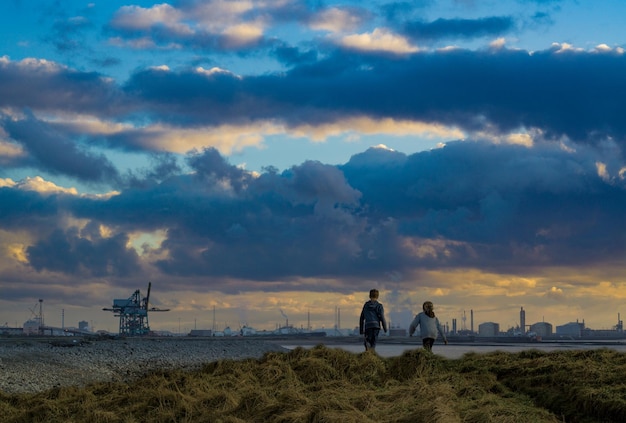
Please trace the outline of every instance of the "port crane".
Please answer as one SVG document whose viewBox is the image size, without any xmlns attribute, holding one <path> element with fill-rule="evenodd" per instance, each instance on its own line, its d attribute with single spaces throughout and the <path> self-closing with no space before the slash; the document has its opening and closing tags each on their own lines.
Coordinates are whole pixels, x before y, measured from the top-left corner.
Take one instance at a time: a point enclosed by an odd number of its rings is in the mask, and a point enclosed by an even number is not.
<svg viewBox="0 0 626 423">
<path fill-rule="evenodd" d="M 149 282 L 146 297 L 142 298 L 139 289 L 135 291 L 131 297 L 124 299 L 114 299 L 113 304 L 111 308 L 103 308 L 104 311 L 109 311 L 115 313 L 115 317 L 119 317 L 119 336 L 143 336 L 150 333 L 150 329 L 148 319 L 148 312 L 164 312 L 170 310 L 153 307 L 149 307 L 149 302 L 151 287 L 151 282 Z"/>
</svg>

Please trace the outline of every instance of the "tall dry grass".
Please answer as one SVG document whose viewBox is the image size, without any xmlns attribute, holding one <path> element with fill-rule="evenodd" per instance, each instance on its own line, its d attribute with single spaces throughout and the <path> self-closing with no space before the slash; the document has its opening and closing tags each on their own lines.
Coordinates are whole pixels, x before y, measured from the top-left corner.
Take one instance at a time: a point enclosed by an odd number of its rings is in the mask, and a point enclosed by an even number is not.
<svg viewBox="0 0 626 423">
<path fill-rule="evenodd" d="M 420 349 L 408 351 L 398 357 L 384 359 L 372 353 L 355 354 L 321 345 L 309 350 L 299 348 L 287 353 L 269 353 L 259 360 L 223 360 L 205 365 L 202 370 L 193 372 L 171 371 L 149 374 L 131 383 L 100 383 L 81 388 L 59 388 L 38 394 L 0 395 L 0 421 L 5 422 L 87 422 L 91 423 L 184 422 L 399 422 L 481 423 L 490 422 L 516 423 L 565 422 L 626 422 L 626 355 L 609 350 L 577 351 L 544 353 L 535 350 L 519 353 L 468 354 L 458 360 L 449 360 Z"/>
</svg>

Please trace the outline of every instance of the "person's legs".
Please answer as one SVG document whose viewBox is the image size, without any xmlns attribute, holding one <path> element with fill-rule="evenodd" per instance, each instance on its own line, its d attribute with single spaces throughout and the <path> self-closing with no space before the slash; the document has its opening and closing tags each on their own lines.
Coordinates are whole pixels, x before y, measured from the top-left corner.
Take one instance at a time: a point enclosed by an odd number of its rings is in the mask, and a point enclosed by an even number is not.
<svg viewBox="0 0 626 423">
<path fill-rule="evenodd" d="M 435 338 L 424 338 L 423 341 L 423 347 L 428 351 L 432 351 L 432 348 L 435 340 L 433 339 Z"/>
<path fill-rule="evenodd" d="M 372 332 L 372 336 L 370 341 L 371 349 L 374 350 L 375 350 L 379 333 L 380 330 L 378 329 L 373 329 Z"/>
<path fill-rule="evenodd" d="M 366 350 L 373 349 L 375 349 L 376 345 L 377 338 L 379 330 L 380 329 L 371 328 L 365 330 L 365 338 L 364 343 Z"/>
</svg>

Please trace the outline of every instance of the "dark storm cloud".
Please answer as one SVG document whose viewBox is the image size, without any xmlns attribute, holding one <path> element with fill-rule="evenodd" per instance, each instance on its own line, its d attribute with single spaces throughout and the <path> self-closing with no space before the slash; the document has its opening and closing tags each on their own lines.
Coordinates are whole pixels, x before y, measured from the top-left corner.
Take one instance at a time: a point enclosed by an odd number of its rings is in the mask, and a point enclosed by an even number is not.
<svg viewBox="0 0 626 423">
<path fill-rule="evenodd" d="M 54 218 L 57 214 L 58 209 L 56 196 L 42 196 L 38 193 L 33 191 L 24 191 L 9 187 L 0 187 L 0 227 L 6 230 L 17 229 L 24 230 L 22 229 L 38 230 L 49 225 L 49 219 Z"/>
<path fill-rule="evenodd" d="M 437 150 L 408 156 L 398 153 L 375 149 L 357 156 L 340 168 L 315 162 L 306 162 L 280 174 L 267 172 L 234 192 L 223 186 L 240 184 L 241 174 L 211 153 L 193 157 L 215 171 L 212 178 L 186 177 L 176 178 L 147 190 L 125 193 L 102 204 L 102 218 L 110 225 L 134 224 L 143 217 L 143 222 L 168 227 L 167 238 L 160 247 L 169 251 L 169 258 L 156 262 L 166 274 L 189 277 L 236 277 L 254 280 L 285 280 L 296 277 L 384 277 L 391 271 L 409 275 L 417 269 L 448 267 L 480 267 L 516 273 L 546 264 L 561 265 L 582 265 L 617 259 L 625 252 L 626 237 L 614 237 L 625 229 L 620 212 L 626 205 L 623 180 L 608 184 L 597 175 L 594 162 L 602 158 L 589 151 L 574 155 L 549 146 L 532 148 L 458 142 Z M 620 169 L 609 169 L 616 175 Z"/>
<path fill-rule="evenodd" d="M 117 171 L 111 162 L 102 154 L 96 154 L 83 150 L 63 132 L 55 130 L 54 126 L 38 120 L 31 114 L 27 114 L 24 119 L 18 120 L 5 117 L 0 121 L 4 129 L 12 139 L 21 144 L 28 153 L 39 169 L 47 171 L 53 174 L 62 174 L 74 177 L 87 182 L 115 182 L 118 178 Z"/>
<path fill-rule="evenodd" d="M 191 174 L 181 173 L 172 161 L 164 160 L 154 169 L 163 179 L 136 185 L 107 200 L 61 196 L 56 201 L 20 192 L 15 188 L 0 188 L 2 220 L 9 226 L 36 218 L 37 228 L 22 227 L 32 232 L 33 242 L 26 250 L 31 266 L 38 271 L 51 271 L 69 275 L 131 277 L 143 266 L 135 252 L 127 247 L 130 233 L 164 231 L 165 237 L 159 245 L 145 245 L 142 250 L 164 277 L 224 290 L 264 289 L 264 281 L 286 282 L 301 277 L 344 280 L 345 288 L 359 280 L 386 279 L 392 274 L 401 274 L 408 278 L 420 269 L 475 268 L 519 274 L 544 266 L 587 266 L 621 260 L 626 250 L 626 231 L 622 213 L 626 206 L 626 184 L 620 175 L 622 166 L 611 151 L 589 146 L 567 151 L 553 144 L 539 144 L 531 148 L 466 141 L 449 143 L 445 148 L 409 155 L 376 148 L 357 155 L 340 167 L 309 161 L 281 173 L 270 171 L 254 177 L 227 163 L 214 149 L 189 154 L 188 162 L 195 171 Z M 64 226 L 68 216 L 91 222 L 82 229 Z M 222 282 L 235 278 L 251 281 L 231 286 Z M 606 172 L 599 176 L 598 163 L 604 163 Z M 109 229 L 106 237 L 100 233 L 101 225 Z M 317 289 L 307 284 L 302 289 Z M 15 211 L 23 207 L 21 217 Z"/>
<path fill-rule="evenodd" d="M 513 18 L 506 16 L 501 17 L 489 17 L 477 19 L 445 19 L 441 18 L 431 22 L 416 21 L 404 23 L 403 33 L 418 41 L 424 41 L 455 38 L 463 38 L 465 39 L 483 37 L 494 37 L 501 36 L 515 29 L 515 22 Z"/>
<path fill-rule="evenodd" d="M 205 150 L 201 153 L 190 154 L 187 161 L 190 166 L 195 172 L 196 176 L 202 180 L 213 184 L 217 181 L 228 181 L 229 185 L 233 187 L 235 191 L 239 191 L 249 183 L 251 179 L 250 174 L 239 168 L 234 167 L 226 162 L 226 160 L 221 156 L 217 150 L 211 148 Z"/>
<path fill-rule="evenodd" d="M 167 238 L 158 249 L 167 249 L 169 258 L 157 261 L 158 267 L 167 274 L 191 277 L 241 277 L 257 280 L 275 279 L 280 280 L 299 275 L 332 274 L 337 273 L 348 275 L 349 269 L 344 270 L 346 260 L 358 260 L 358 241 L 365 222 L 358 215 L 359 193 L 347 184 L 340 170 L 335 167 L 315 162 L 307 162 L 282 174 L 266 173 L 257 178 L 245 177 L 241 170 L 226 163 L 214 150 L 191 154 L 188 161 L 197 170 L 194 175 L 174 176 L 160 183 L 127 190 L 105 201 L 76 198 L 68 207 L 76 217 L 96 221 L 123 232 L 135 230 L 152 231 L 160 229 L 167 231 Z"/>
<path fill-rule="evenodd" d="M 404 162 L 394 159 L 398 166 L 381 165 L 375 161 L 355 157 L 342 168 L 350 185 L 363 193 L 363 202 L 367 204 L 372 217 L 392 217 L 397 224 L 399 236 L 406 235 L 420 239 L 447 240 L 446 248 L 420 259 L 405 257 L 404 267 L 408 269 L 411 261 L 422 266 L 474 266 L 515 272 L 545 264 L 572 265 L 617 260 L 626 248 L 626 237 L 615 237 L 616 229 L 620 234 L 624 227 L 620 215 L 626 204 L 625 182 L 618 177 L 616 183 L 605 182 L 596 172 L 594 160 L 602 160 L 588 151 L 572 155 L 550 145 L 531 148 L 515 146 L 494 146 L 487 143 L 450 143 L 445 148 L 409 156 Z M 369 151 L 369 155 L 388 155 L 392 153 Z M 614 176 L 619 173 L 619 167 L 612 169 Z"/>
<path fill-rule="evenodd" d="M 189 276 L 208 274 L 216 276 L 231 276 L 260 280 L 272 279 L 279 280 L 299 276 L 345 274 L 350 261 L 359 261 L 357 240 L 364 224 L 361 219 L 353 214 L 358 205 L 359 194 L 347 184 L 342 174 L 336 167 L 314 162 L 307 162 L 281 174 L 269 173 L 250 181 L 245 191 L 234 197 L 226 195 L 217 196 L 214 191 L 202 201 L 198 198 L 191 202 L 198 206 L 197 210 L 180 210 L 188 217 L 180 220 L 176 228 L 168 232 L 168 238 L 162 245 L 170 251 L 170 259 L 159 261 L 158 266 L 166 273 Z"/>
<path fill-rule="evenodd" d="M 28 247 L 26 251 L 30 263 L 36 271 L 47 270 L 76 276 L 83 275 L 99 277 L 106 276 L 131 276 L 140 272 L 140 265 L 136 251 L 125 247 L 128 242 L 128 236 L 123 233 L 118 233 L 114 236 L 105 238 L 100 235 L 97 223 L 92 223 L 80 231 L 75 228 L 65 231 L 59 229 L 55 230 L 47 237 Z"/>
<path fill-rule="evenodd" d="M 519 50 L 496 49 L 476 52 L 463 50 L 418 54 L 402 59 L 352 55 L 344 52 L 313 64 L 299 66 L 285 74 L 240 77 L 226 73 L 216 73 L 209 76 L 192 71 L 168 72 L 157 70 L 145 70 L 134 74 L 125 87 L 127 94 L 141 100 L 152 118 L 178 124 L 212 125 L 227 122 L 246 122 L 263 119 L 281 120 L 289 125 L 322 123 L 357 116 L 414 120 L 457 126 L 467 130 L 494 130 L 504 133 L 524 127 L 542 129 L 548 137 L 558 138 L 564 135 L 579 141 L 613 136 L 622 142 L 626 133 L 626 122 L 621 115 L 621 99 L 626 96 L 626 55 L 610 52 L 586 52 L 564 51 L 553 49 L 531 53 Z"/>
<path fill-rule="evenodd" d="M 18 110 L 25 108 L 36 110 L 53 111 L 61 110 L 66 112 L 91 113 L 101 116 L 110 116 L 113 112 L 118 113 L 124 111 L 128 100 L 120 97 L 121 93 L 112 81 L 106 79 L 100 74 L 93 72 L 81 72 L 63 67 L 48 61 L 28 59 L 18 62 L 13 62 L 0 58 L 0 106 L 14 108 Z"/>
</svg>

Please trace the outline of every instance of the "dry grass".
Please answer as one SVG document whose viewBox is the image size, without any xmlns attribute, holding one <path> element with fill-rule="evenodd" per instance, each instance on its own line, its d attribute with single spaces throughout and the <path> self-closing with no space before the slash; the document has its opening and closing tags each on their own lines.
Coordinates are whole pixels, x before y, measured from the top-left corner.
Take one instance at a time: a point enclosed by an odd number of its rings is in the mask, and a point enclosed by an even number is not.
<svg viewBox="0 0 626 423">
<path fill-rule="evenodd" d="M 224 360 L 208 364 L 202 370 L 193 372 L 175 371 L 152 373 L 132 383 L 100 383 L 81 388 L 60 388 L 37 394 L 0 395 L 0 414 L 3 422 L 88 422 L 92 423 L 181 422 L 407 422 L 460 423 L 511 422 L 626 422 L 626 355 L 609 350 L 577 351 L 542 353 L 534 350 L 515 354 L 497 352 L 483 355 L 469 354 L 457 360 L 450 360 L 416 349 L 394 358 L 383 358 L 371 353 L 355 354 L 340 350 L 318 346 L 309 350 L 299 348 L 287 353 L 269 353 L 259 360 Z"/>
</svg>

